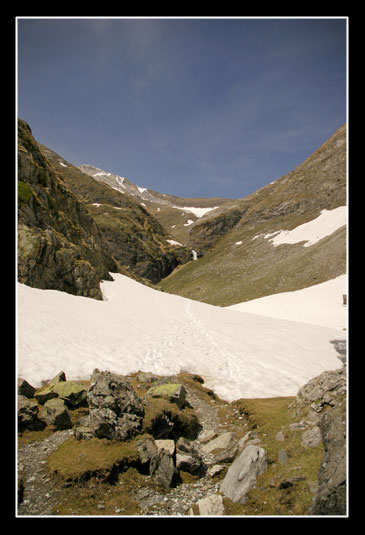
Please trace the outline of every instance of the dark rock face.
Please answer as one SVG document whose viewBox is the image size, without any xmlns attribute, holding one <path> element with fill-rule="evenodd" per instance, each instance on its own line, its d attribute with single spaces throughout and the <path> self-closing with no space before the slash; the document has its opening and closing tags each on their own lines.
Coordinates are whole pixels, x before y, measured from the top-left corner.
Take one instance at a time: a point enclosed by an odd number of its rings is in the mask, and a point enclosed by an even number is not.
<svg viewBox="0 0 365 535">
<path fill-rule="evenodd" d="M 100 231 L 87 211 L 75 195 L 70 191 L 41 151 L 33 137 L 29 126 L 23 121 L 19 119 L 18 126 L 18 281 L 33 287 L 61 290 L 76 295 L 101 299 L 99 284 L 101 279 L 111 280 L 109 271 L 117 271 L 115 263 L 105 251 Z"/>
<path fill-rule="evenodd" d="M 190 260 L 190 251 L 184 247 L 171 246 L 167 241 L 168 235 L 159 222 L 140 205 L 133 197 L 114 190 L 108 185 L 98 182 L 70 164 L 60 165 L 60 156 L 35 141 L 30 128 L 23 120 L 18 120 L 18 266 L 19 282 L 38 288 L 55 289 L 77 295 L 101 299 L 99 284 L 101 279 L 112 280 L 108 272 L 122 272 L 128 276 L 146 279 L 154 284 L 171 273 L 176 266 Z"/>
</svg>

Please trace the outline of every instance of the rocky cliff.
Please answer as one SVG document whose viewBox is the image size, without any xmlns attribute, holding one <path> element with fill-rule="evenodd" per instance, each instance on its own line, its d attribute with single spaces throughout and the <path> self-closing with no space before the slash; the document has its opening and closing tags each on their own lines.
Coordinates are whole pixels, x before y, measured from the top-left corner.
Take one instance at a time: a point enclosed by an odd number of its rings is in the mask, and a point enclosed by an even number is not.
<svg viewBox="0 0 365 535">
<path fill-rule="evenodd" d="M 170 273 L 175 267 L 191 258 L 191 252 L 182 246 L 169 243 L 169 236 L 159 222 L 129 195 L 125 195 L 91 178 L 34 139 L 29 125 L 19 119 L 18 126 L 18 281 L 34 287 L 61 290 L 72 294 L 101 299 L 99 284 L 101 279 L 110 280 L 109 272 L 120 272 L 147 284 L 157 282 Z"/>
<path fill-rule="evenodd" d="M 101 232 L 85 208 L 64 182 L 44 155 L 35 141 L 30 128 L 24 121 L 19 120 L 18 127 L 18 280 L 32 287 L 55 289 L 78 295 L 102 299 L 99 285 L 100 279 L 110 280 L 109 272 L 118 267 L 106 250 Z"/>
</svg>

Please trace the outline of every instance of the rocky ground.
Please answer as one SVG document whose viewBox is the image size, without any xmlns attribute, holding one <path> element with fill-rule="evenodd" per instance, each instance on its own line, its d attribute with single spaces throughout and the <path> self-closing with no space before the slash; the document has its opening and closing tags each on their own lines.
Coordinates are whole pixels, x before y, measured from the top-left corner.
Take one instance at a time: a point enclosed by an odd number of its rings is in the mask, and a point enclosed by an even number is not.
<svg viewBox="0 0 365 535">
<path fill-rule="evenodd" d="M 231 404 L 217 398 L 215 394 L 190 376 L 182 374 L 177 378 L 186 388 L 186 403 L 198 417 L 201 428 L 198 437 L 190 442 L 198 447 L 205 469 L 200 475 L 180 472 L 181 478 L 178 483 L 164 488 L 156 484 L 156 474 L 139 472 L 132 467 L 119 475 L 113 484 L 104 477 L 92 476 L 82 481 L 78 481 L 57 477 L 52 473 L 48 462 L 52 453 L 74 434 L 78 424 L 71 429 L 48 432 L 32 432 L 30 441 L 20 440 L 18 452 L 18 516 L 91 516 L 96 515 L 119 516 L 151 516 L 176 517 L 184 515 L 270 515 L 274 516 L 299 514 L 326 515 L 345 515 L 346 509 L 346 365 L 337 370 L 323 373 L 302 387 L 296 398 L 273 398 L 266 400 L 240 400 Z M 248 444 L 262 452 L 267 460 L 263 475 L 248 496 L 247 504 L 243 506 L 230 500 L 222 488 L 232 467 L 248 448 Z M 231 446 L 218 450 L 204 451 L 204 447 L 215 436 L 222 437 L 229 432 L 234 436 L 234 455 L 230 450 Z M 136 383 L 132 383 L 139 396 L 150 387 Z M 343 360 L 345 350 L 341 341 L 336 341 L 341 347 Z M 78 416 L 78 422 L 85 419 L 81 412 Z"/>
<path fill-rule="evenodd" d="M 53 515 L 64 498 L 65 490 L 54 478 L 50 477 L 47 465 L 47 459 L 51 453 L 59 447 L 61 443 L 74 434 L 72 429 L 56 431 L 45 438 L 25 445 L 20 448 L 18 454 L 18 468 L 22 481 L 21 502 L 18 509 L 18 514 L 35 516 L 42 515 Z M 186 514 L 189 509 L 201 499 L 215 493 L 219 490 L 219 484 L 211 476 L 207 475 L 188 483 L 183 483 L 172 489 L 167 493 L 159 493 L 152 489 L 146 488 L 135 488 L 135 497 L 144 515 L 172 516 Z M 201 432 L 210 432 L 221 433 L 232 428 L 232 418 L 243 430 L 247 427 L 247 423 L 242 416 L 237 417 L 231 410 L 232 417 L 230 422 L 221 420 L 219 416 L 219 408 L 222 402 L 212 398 L 207 401 L 198 396 L 193 388 L 186 386 L 188 403 L 195 409 L 203 428 Z M 102 513 L 104 506 L 102 493 L 100 493 L 100 500 L 96 505 L 95 514 Z M 209 461 L 214 455 L 207 453 L 204 460 Z M 117 507 L 114 514 L 120 513 Z"/>
</svg>

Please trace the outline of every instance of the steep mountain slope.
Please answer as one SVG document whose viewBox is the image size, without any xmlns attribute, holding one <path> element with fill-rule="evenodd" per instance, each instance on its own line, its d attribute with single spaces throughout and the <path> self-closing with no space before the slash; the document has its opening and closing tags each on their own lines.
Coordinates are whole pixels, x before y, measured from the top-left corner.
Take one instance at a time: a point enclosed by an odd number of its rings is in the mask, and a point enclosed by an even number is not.
<svg viewBox="0 0 365 535">
<path fill-rule="evenodd" d="M 276 293 L 297 290 L 337 277 L 346 272 L 346 227 L 344 222 L 334 231 L 309 246 L 304 242 L 275 244 L 269 238 L 283 230 L 292 230 L 317 218 L 323 210 L 331 211 L 346 204 L 346 126 L 343 125 L 318 149 L 290 173 L 274 181 L 245 198 L 226 204 L 191 226 L 189 245 L 204 257 L 176 270 L 159 284 L 160 288 L 169 292 L 213 304 L 226 306 Z"/>
<path fill-rule="evenodd" d="M 52 150 L 42 145 L 43 152 L 69 187 L 80 199 L 102 232 L 106 247 L 110 255 L 122 265 L 128 267 L 134 273 L 154 283 L 165 277 L 178 265 L 191 259 L 191 255 L 188 249 L 169 243 L 169 235 L 158 221 L 131 195 L 133 184 L 127 192 L 112 187 L 108 182 L 101 181 L 93 178 L 65 160 Z"/>
<path fill-rule="evenodd" d="M 173 240 L 189 247 L 190 226 L 208 213 L 212 213 L 232 200 L 218 197 L 208 198 L 184 198 L 157 192 L 143 187 L 137 186 L 127 178 L 103 170 L 89 164 L 82 164 L 79 168 L 82 172 L 88 174 L 96 180 L 107 184 L 115 190 L 125 194 L 133 196 L 153 217 L 159 221 Z"/>
<path fill-rule="evenodd" d="M 101 279 L 110 280 L 109 272 L 119 268 L 106 249 L 101 232 L 87 211 L 53 168 L 34 139 L 30 127 L 20 119 L 18 125 L 18 281 L 37 288 L 47 288 L 61 290 L 72 294 L 102 299 L 99 284 Z"/>
</svg>

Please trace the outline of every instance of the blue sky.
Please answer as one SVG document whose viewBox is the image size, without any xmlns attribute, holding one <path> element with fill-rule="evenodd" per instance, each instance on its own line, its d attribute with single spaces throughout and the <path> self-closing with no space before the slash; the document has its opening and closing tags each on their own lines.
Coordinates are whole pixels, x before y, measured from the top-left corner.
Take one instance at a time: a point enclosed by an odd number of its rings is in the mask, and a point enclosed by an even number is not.
<svg viewBox="0 0 365 535">
<path fill-rule="evenodd" d="M 75 165 L 87 163 L 128 178 L 134 183 L 157 191 L 186 197 L 213 196 L 241 198 L 292 170 L 303 161 L 346 121 L 346 18 L 258 18 L 108 18 L 18 18 L 17 22 L 18 52 L 17 99 L 18 115 L 30 125 L 35 138 Z"/>
</svg>

